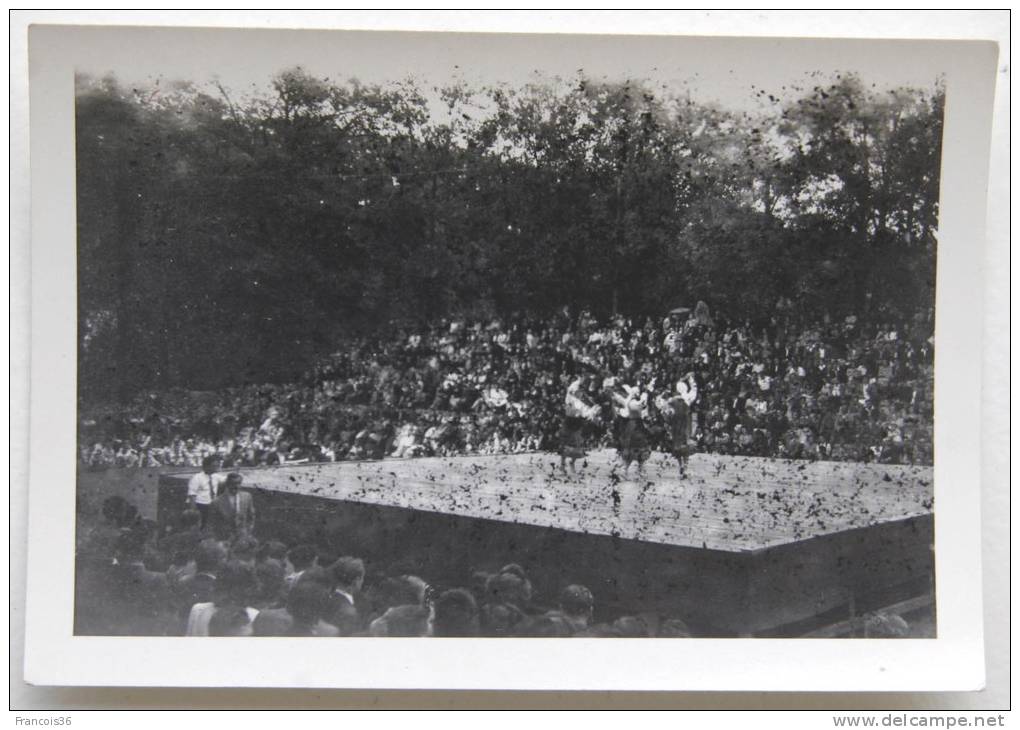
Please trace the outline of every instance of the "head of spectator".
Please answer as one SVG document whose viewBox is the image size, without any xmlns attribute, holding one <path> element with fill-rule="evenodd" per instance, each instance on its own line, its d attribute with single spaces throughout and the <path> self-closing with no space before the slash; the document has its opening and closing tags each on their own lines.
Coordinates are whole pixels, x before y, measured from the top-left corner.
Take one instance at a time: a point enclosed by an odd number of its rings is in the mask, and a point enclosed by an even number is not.
<svg viewBox="0 0 1020 730">
<path fill-rule="evenodd" d="M 647 622 L 639 616 L 624 616 L 618 618 L 612 623 L 612 627 L 617 631 L 621 637 L 628 638 L 645 638 L 651 635 Z"/>
<path fill-rule="evenodd" d="M 507 573 L 515 575 L 523 580 L 527 580 L 527 576 L 523 567 L 516 563 L 510 563 L 500 568 L 499 573 Z"/>
<path fill-rule="evenodd" d="M 270 607 L 275 606 L 282 596 L 285 579 L 285 569 L 281 561 L 273 558 L 269 558 L 256 564 L 255 571 L 258 582 L 258 590 L 256 601 L 263 607 Z"/>
<path fill-rule="evenodd" d="M 428 634 L 429 610 L 420 605 L 397 605 L 388 609 L 378 618 L 371 622 L 369 629 L 370 635 L 375 636 L 402 637 L 422 637 Z"/>
<path fill-rule="evenodd" d="M 224 489 L 225 493 L 232 496 L 236 494 L 243 483 L 243 477 L 240 473 L 234 472 L 230 472 L 226 477 L 224 484 Z"/>
<path fill-rule="evenodd" d="M 214 637 L 239 637 L 250 636 L 252 632 L 252 623 L 250 615 L 245 606 L 241 605 L 226 605 L 218 608 L 209 620 L 208 629 L 208 635 Z"/>
<path fill-rule="evenodd" d="M 910 630 L 908 622 L 897 614 L 880 611 L 862 616 L 859 622 L 863 629 L 863 635 L 870 638 L 904 638 L 909 636 Z"/>
<path fill-rule="evenodd" d="M 479 635 L 479 620 L 477 603 L 471 593 L 463 589 L 458 588 L 445 591 L 439 595 L 434 604 L 433 627 L 433 635 L 439 637 L 470 637 Z"/>
<path fill-rule="evenodd" d="M 284 543 L 277 540 L 268 540 L 260 544 L 257 554 L 257 561 L 262 562 L 266 560 L 274 560 L 278 561 L 282 564 L 286 559 L 287 555 L 287 547 Z"/>
<path fill-rule="evenodd" d="M 130 503 L 126 503 L 120 515 L 118 526 L 124 529 L 131 529 L 136 527 L 141 519 L 139 515 L 138 508 L 134 505 Z"/>
<path fill-rule="evenodd" d="M 123 532 L 118 538 L 115 547 L 115 552 L 118 563 L 122 565 L 127 565 L 141 563 L 145 554 L 146 537 L 144 533 L 136 530 Z"/>
<path fill-rule="evenodd" d="M 330 592 L 328 587 L 320 581 L 303 577 L 291 589 L 288 594 L 286 604 L 287 610 L 294 622 L 292 634 L 297 635 L 307 635 L 311 633 L 312 629 L 325 615 L 329 606 Z"/>
<path fill-rule="evenodd" d="M 259 546 L 258 540 L 253 536 L 249 534 L 241 534 L 232 543 L 230 547 L 230 552 L 231 558 L 251 565 L 255 564 Z"/>
<path fill-rule="evenodd" d="M 367 593 L 372 615 L 379 616 L 392 607 L 407 605 L 423 605 L 427 584 L 420 578 L 416 576 L 385 577 L 373 586 Z"/>
<path fill-rule="evenodd" d="M 196 509 L 192 508 L 188 508 L 182 511 L 178 519 L 178 532 L 187 532 L 199 529 L 201 522 L 201 513 Z"/>
<path fill-rule="evenodd" d="M 210 475 L 215 473 L 219 469 L 221 461 L 219 457 L 215 455 L 209 455 L 202 459 L 201 467 L 203 472 Z"/>
<path fill-rule="evenodd" d="M 527 620 L 526 615 L 516 606 L 510 603 L 487 603 L 482 606 L 479 613 L 481 634 L 488 637 L 502 637 L 513 636 L 521 624 Z"/>
<path fill-rule="evenodd" d="M 517 627 L 516 635 L 534 638 L 566 638 L 574 635 L 574 631 L 569 622 L 558 616 L 552 615 L 542 615 L 526 621 L 522 621 Z"/>
<path fill-rule="evenodd" d="M 577 584 L 572 584 L 564 588 L 561 592 L 559 601 L 561 611 L 570 619 L 587 624 L 591 621 L 594 610 L 594 599 L 592 593 L 587 587 Z"/>
<path fill-rule="evenodd" d="M 334 547 L 319 545 L 316 550 L 316 565 L 325 567 L 330 566 L 337 561 L 337 560 L 341 555 Z"/>
<path fill-rule="evenodd" d="M 253 602 L 258 585 L 255 571 L 252 565 L 233 559 L 223 563 L 217 573 L 217 579 L 212 601 L 218 606 L 248 606 Z"/>
<path fill-rule="evenodd" d="M 530 582 L 515 573 L 507 572 L 502 572 L 490 577 L 486 583 L 486 593 L 487 603 L 508 604 L 523 609 L 530 603 L 532 590 Z"/>
<path fill-rule="evenodd" d="M 126 499 L 118 495 L 114 495 L 106 498 L 103 502 L 101 510 L 103 517 L 106 521 L 119 527 L 125 526 L 125 516 L 130 505 Z"/>
<path fill-rule="evenodd" d="M 220 541 L 210 538 L 201 541 L 195 553 L 196 572 L 216 576 L 220 568 L 227 558 L 228 553 L 224 545 Z"/>
<path fill-rule="evenodd" d="M 312 567 L 316 560 L 317 556 L 317 550 L 313 545 L 303 544 L 291 548 L 287 553 L 286 558 L 292 569 L 291 573 L 299 573 Z"/>
<path fill-rule="evenodd" d="M 353 596 L 361 591 L 365 576 L 365 564 L 361 559 L 348 556 L 344 556 L 335 561 L 330 568 L 334 586 L 338 589 Z"/>
</svg>

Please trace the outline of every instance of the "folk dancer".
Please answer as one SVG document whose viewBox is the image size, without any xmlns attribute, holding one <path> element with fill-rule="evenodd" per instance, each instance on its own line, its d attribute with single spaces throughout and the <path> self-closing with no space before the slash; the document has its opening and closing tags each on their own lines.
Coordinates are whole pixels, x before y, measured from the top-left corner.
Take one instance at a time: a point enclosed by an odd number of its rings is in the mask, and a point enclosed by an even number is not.
<svg viewBox="0 0 1020 730">
<path fill-rule="evenodd" d="M 624 468 L 624 478 L 626 478 L 631 462 L 637 462 L 637 472 L 639 477 L 643 475 L 643 467 L 651 453 L 649 434 L 644 421 L 648 407 L 648 393 L 635 386 L 622 385 L 623 392 L 613 392 L 612 398 L 617 407 L 617 413 L 623 420 L 619 430 L 617 451 Z"/>
<path fill-rule="evenodd" d="M 683 381 L 676 383 L 676 394 L 669 397 L 665 395 L 659 396 L 655 402 L 657 407 L 663 416 L 668 428 L 670 453 L 677 459 L 679 467 L 679 474 L 681 479 L 685 477 L 690 450 L 689 442 L 691 435 L 691 414 L 689 405 L 683 395 L 687 390 L 687 384 Z"/>
<path fill-rule="evenodd" d="M 584 431 L 588 422 L 596 423 L 600 408 L 589 402 L 586 395 L 589 379 L 585 374 L 573 381 L 568 387 L 565 399 L 564 419 L 559 436 L 561 461 L 560 466 L 562 471 L 566 472 L 566 465 L 569 458 L 571 471 L 576 473 L 576 460 L 587 455 L 584 449 Z"/>
</svg>

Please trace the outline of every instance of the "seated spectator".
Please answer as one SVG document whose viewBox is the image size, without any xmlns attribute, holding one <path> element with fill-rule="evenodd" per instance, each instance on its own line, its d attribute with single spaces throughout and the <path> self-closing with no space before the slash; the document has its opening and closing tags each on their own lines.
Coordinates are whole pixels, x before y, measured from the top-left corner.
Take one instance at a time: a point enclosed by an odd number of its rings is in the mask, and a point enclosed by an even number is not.
<svg viewBox="0 0 1020 730">
<path fill-rule="evenodd" d="M 394 445 L 394 449 L 391 456 L 395 458 L 407 458 L 419 455 L 423 449 L 418 442 L 419 435 L 417 427 L 411 423 L 407 423 L 398 431 Z"/>
</svg>

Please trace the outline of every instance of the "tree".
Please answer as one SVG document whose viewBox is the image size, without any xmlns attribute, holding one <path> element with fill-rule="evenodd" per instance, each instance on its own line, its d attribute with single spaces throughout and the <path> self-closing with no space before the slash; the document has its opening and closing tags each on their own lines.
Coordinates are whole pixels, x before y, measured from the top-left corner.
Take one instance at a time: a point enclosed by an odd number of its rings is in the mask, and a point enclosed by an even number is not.
<svg viewBox="0 0 1020 730">
<path fill-rule="evenodd" d="M 330 80 L 290 68 L 251 93 L 182 83 L 125 90 L 113 79 L 78 78 L 77 110 L 79 289 L 79 381 L 83 398 L 126 398 L 143 389 L 200 388 L 267 380 L 290 380 L 347 336 L 454 315 L 504 315 L 523 310 L 541 318 L 564 307 L 649 316 L 701 298 L 734 317 L 765 320 L 778 297 L 792 295 L 810 315 L 857 313 L 909 315 L 932 306 L 942 110 L 941 89 L 876 92 L 850 76 L 779 98 L 759 89 L 760 110 L 735 113 L 636 80 L 612 83 L 588 78 L 539 79 L 532 85 L 422 89 L 410 81 L 381 86 Z"/>
</svg>

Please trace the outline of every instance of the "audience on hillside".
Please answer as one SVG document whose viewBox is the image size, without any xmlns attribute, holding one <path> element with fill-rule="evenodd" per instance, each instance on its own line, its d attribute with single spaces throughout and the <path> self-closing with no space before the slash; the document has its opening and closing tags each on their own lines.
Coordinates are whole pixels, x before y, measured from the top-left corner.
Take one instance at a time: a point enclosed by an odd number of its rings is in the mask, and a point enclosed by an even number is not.
<svg viewBox="0 0 1020 730">
<path fill-rule="evenodd" d="M 82 408 L 79 457 L 86 468 L 175 465 L 197 467 L 214 454 L 228 467 L 358 459 L 407 458 L 429 455 L 515 453 L 557 449 L 565 392 L 580 373 L 590 375 L 587 397 L 601 408 L 588 448 L 611 445 L 614 415 L 608 391 L 618 382 L 649 392 L 649 402 L 674 394 L 679 381 L 691 408 L 694 451 L 790 458 L 932 464 L 933 317 L 930 312 L 909 320 L 862 321 L 853 316 L 809 325 L 793 321 L 788 308 L 778 307 L 767 325 L 756 327 L 709 314 L 703 304 L 694 313 L 640 321 L 617 316 L 601 322 L 587 313 L 536 320 L 449 321 L 383 338 L 353 341 L 294 382 L 198 393 L 178 391 L 146 394 L 128 407 Z M 653 404 L 647 418 L 655 448 L 669 449 L 669 426 Z"/>
</svg>

